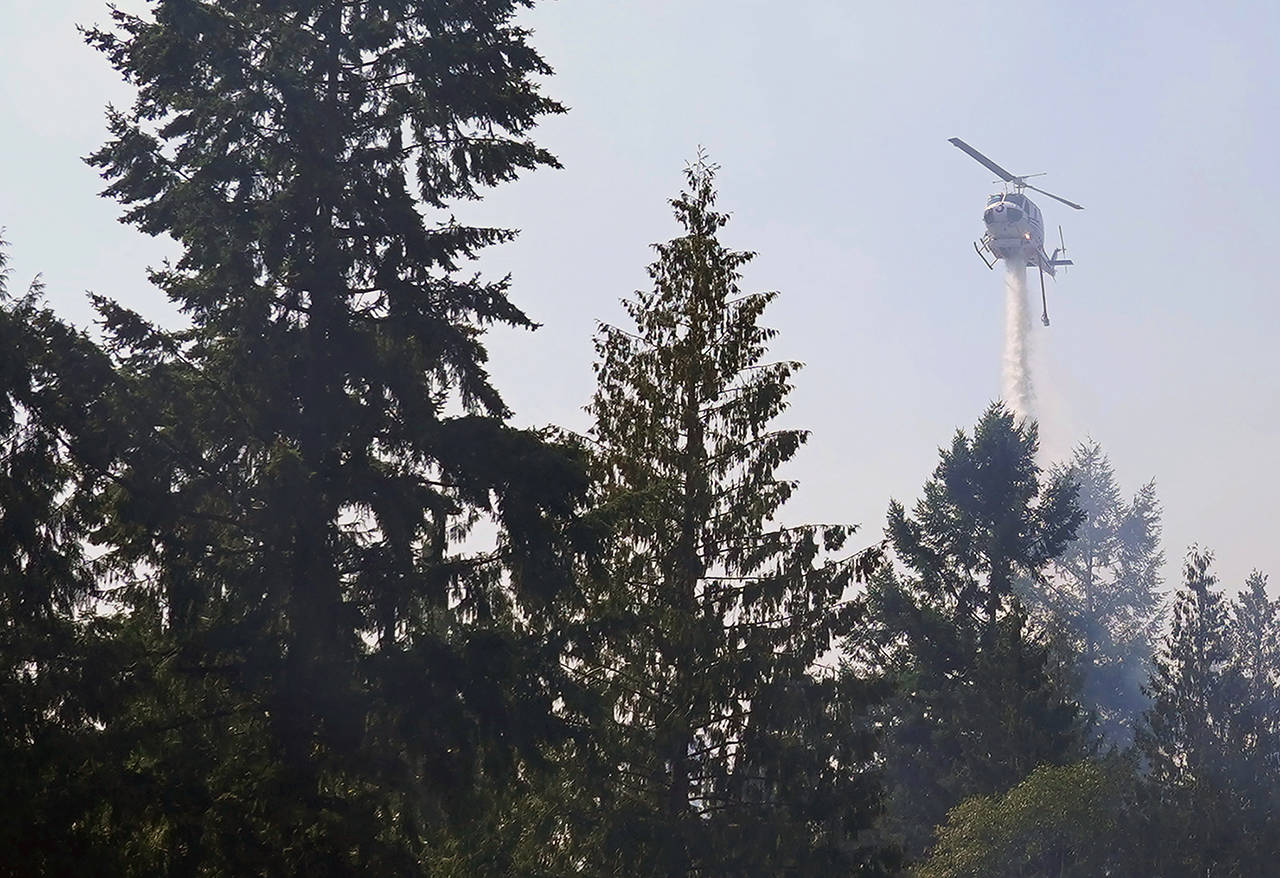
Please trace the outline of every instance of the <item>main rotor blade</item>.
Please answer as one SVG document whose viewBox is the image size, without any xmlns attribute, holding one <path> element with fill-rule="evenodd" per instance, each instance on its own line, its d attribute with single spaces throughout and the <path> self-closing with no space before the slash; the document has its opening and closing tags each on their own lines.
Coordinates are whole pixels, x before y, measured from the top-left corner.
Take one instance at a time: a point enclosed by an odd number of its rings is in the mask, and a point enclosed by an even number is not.
<svg viewBox="0 0 1280 878">
<path fill-rule="evenodd" d="M 1054 199 L 1075 209 L 1083 211 L 1084 207 L 1080 205 L 1029 184 L 1024 184 L 1027 188 Z"/>
<path fill-rule="evenodd" d="M 995 163 L 959 138 L 950 138 L 948 141 L 966 153 L 1007 182 L 1013 182 L 1019 179 Z"/>
</svg>

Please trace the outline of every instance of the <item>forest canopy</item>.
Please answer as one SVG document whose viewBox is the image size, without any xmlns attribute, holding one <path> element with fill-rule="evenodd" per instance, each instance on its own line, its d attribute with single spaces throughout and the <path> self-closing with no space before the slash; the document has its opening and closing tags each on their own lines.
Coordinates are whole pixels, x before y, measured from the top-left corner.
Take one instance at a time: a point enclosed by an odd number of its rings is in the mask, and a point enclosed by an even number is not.
<svg viewBox="0 0 1280 878">
<path fill-rule="evenodd" d="M 514 230 L 462 224 L 451 208 L 558 160 L 533 137 L 537 122 L 566 111 L 514 0 L 155 0 L 145 16 L 114 10 L 111 25 L 83 34 L 134 92 L 133 106 L 109 112 L 110 139 L 89 157 L 129 225 L 177 241 L 181 254 L 150 277 L 185 319 L 178 327 L 98 295 L 94 329 L 77 328 L 0 270 L 0 841 L 0 875 L 855 876 L 1263 875 L 1280 856 L 1280 609 L 1263 574 L 1220 585 L 1208 550 L 1191 547 L 1178 583 L 1162 582 L 1161 503 L 1153 480 L 1129 496 L 1101 445 L 1085 440 L 1066 461 L 1045 461 L 1037 424 L 997 400 L 951 436 L 913 502 L 888 501 L 885 521 L 787 524 L 786 505 L 802 488 L 784 474 L 810 434 L 782 420 L 803 364 L 775 357 L 767 308 L 786 292 L 751 289 L 752 252 L 731 247 L 713 160 L 700 150 L 673 184 L 671 237 L 655 245 L 646 288 L 622 297 L 626 325 L 598 324 L 588 430 L 517 428 L 487 365 L 493 327 L 536 328 L 519 303 L 519 279 L 472 273 Z"/>
</svg>

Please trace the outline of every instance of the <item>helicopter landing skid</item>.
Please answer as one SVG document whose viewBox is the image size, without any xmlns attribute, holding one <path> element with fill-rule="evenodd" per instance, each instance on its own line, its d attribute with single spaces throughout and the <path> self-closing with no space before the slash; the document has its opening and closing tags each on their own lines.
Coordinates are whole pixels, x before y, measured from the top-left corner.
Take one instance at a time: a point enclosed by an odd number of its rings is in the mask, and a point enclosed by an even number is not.
<svg viewBox="0 0 1280 878">
<path fill-rule="evenodd" d="M 974 246 L 975 250 L 983 262 L 988 268 L 990 270 L 994 270 L 995 261 L 994 259 L 989 261 L 983 253 L 982 248 L 978 242 L 974 242 Z"/>
</svg>

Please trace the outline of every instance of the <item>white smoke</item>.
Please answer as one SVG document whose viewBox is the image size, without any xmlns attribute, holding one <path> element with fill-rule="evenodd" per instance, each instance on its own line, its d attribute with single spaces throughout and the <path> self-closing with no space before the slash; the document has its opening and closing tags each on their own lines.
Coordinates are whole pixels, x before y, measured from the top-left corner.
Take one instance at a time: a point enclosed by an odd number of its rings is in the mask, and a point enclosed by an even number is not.
<svg viewBox="0 0 1280 878">
<path fill-rule="evenodd" d="M 1006 299 L 1004 348 L 1002 370 L 1002 398 L 1018 417 L 1034 418 L 1034 395 L 1031 364 L 1031 325 L 1025 265 L 1019 264 L 1021 260 L 1005 260 L 1006 275 L 1005 279 Z"/>
</svg>

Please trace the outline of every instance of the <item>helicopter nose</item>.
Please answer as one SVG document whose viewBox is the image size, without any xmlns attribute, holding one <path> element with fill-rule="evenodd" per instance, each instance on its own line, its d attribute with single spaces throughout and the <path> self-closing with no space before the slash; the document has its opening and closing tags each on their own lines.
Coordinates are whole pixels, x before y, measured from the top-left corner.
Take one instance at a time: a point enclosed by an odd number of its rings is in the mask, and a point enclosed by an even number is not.
<svg viewBox="0 0 1280 878">
<path fill-rule="evenodd" d="M 1021 219 L 1023 211 L 1003 203 L 999 203 L 984 210 L 984 220 L 987 225 L 1012 223 Z"/>
</svg>

